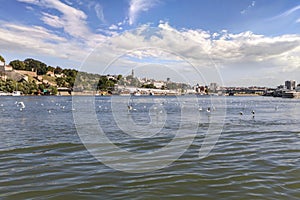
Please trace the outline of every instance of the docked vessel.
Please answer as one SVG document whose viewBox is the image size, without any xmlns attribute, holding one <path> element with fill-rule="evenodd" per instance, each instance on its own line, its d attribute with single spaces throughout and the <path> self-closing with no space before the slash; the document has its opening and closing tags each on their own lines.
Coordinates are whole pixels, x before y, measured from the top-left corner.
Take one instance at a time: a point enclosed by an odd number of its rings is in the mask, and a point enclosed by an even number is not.
<svg viewBox="0 0 300 200">
<path fill-rule="evenodd" d="M 283 98 L 300 98 L 300 92 L 292 91 L 288 91 L 290 92 L 284 92 L 282 95 Z"/>
<path fill-rule="evenodd" d="M 21 96 L 22 94 L 22 92 L 20 91 L 13 91 L 12 96 Z"/>
</svg>

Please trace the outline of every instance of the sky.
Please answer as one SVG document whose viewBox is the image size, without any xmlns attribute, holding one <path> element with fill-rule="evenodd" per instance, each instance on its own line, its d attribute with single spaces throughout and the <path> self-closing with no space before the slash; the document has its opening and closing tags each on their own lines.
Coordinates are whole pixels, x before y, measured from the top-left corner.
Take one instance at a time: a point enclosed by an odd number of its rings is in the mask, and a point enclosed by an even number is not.
<svg viewBox="0 0 300 200">
<path fill-rule="evenodd" d="M 165 0 L 0 0 L 0 53 L 8 63 L 13 60 L 23 60 L 27 58 L 34 58 L 54 67 L 71 68 L 94 73 L 107 74 L 130 74 L 134 68 L 136 76 L 160 79 L 170 78 L 175 81 L 186 81 L 192 84 L 208 84 L 212 81 L 224 86 L 262 86 L 275 87 L 290 79 L 300 82 L 299 74 L 300 70 L 300 2 L 283 0 Z"/>
</svg>

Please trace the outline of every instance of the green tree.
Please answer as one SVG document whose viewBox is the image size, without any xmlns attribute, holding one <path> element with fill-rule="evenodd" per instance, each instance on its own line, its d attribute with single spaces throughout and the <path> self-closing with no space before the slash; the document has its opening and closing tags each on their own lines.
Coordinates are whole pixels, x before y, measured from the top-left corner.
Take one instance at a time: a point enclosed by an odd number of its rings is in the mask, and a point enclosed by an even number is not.
<svg viewBox="0 0 300 200">
<path fill-rule="evenodd" d="M 77 70 L 71 69 L 65 69 L 61 72 L 63 73 L 67 76 L 74 77 L 75 78 L 78 72 Z"/>
<path fill-rule="evenodd" d="M 122 79 L 122 75 L 119 74 L 117 78 L 117 80 L 121 80 Z"/>
<path fill-rule="evenodd" d="M 48 72 L 47 71 L 48 68 L 46 64 L 40 61 L 29 58 L 24 61 L 26 70 L 31 71 L 32 71 L 32 69 L 36 70 L 38 75 L 44 75 Z"/>
<path fill-rule="evenodd" d="M 65 87 L 66 86 L 66 82 L 64 78 L 60 77 L 57 77 L 56 80 L 56 84 L 60 87 Z"/>
<path fill-rule="evenodd" d="M 47 72 L 48 71 L 54 72 L 55 70 L 55 68 L 51 66 L 48 66 L 47 68 Z"/>
<path fill-rule="evenodd" d="M 44 84 L 40 84 L 38 87 L 38 88 L 42 93 L 45 88 Z"/>
<path fill-rule="evenodd" d="M 74 87 L 75 81 L 75 77 L 69 76 L 66 78 L 66 81 L 69 85 L 70 87 Z"/>
<path fill-rule="evenodd" d="M 12 69 L 21 70 L 26 70 L 26 68 L 24 62 L 19 60 L 15 60 L 13 61 L 12 61 L 8 64 L 10 65 L 14 68 Z"/>
<path fill-rule="evenodd" d="M 155 89 L 157 88 L 153 85 L 155 84 L 150 83 L 152 84 L 146 84 L 141 87 L 144 88 L 148 88 Z"/>
<path fill-rule="evenodd" d="M 49 89 L 52 95 L 57 95 L 58 92 L 57 87 L 51 86 L 50 85 Z"/>
<path fill-rule="evenodd" d="M 61 67 L 58 66 L 54 69 L 54 73 L 57 74 L 61 74 L 63 70 Z"/>
<path fill-rule="evenodd" d="M 0 54 L 0 61 L 4 63 L 5 66 L 5 60 Z"/>
<path fill-rule="evenodd" d="M 112 80 L 108 80 L 106 76 L 102 76 L 99 80 L 97 86 L 97 90 L 108 90 L 113 88 L 116 82 Z"/>
</svg>

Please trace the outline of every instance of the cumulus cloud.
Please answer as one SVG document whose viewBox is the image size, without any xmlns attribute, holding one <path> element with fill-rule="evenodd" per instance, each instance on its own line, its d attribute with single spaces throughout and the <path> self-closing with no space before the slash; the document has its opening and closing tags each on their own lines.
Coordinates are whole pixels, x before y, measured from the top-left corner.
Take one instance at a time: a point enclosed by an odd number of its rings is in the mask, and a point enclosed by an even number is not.
<svg viewBox="0 0 300 200">
<path fill-rule="evenodd" d="M 86 37 L 84 43 L 68 40 L 42 27 L 34 26 L 33 27 L 2 22 L 0 29 L 0 45 L 16 51 L 27 50 L 34 51 L 39 54 L 44 53 L 45 55 L 49 54 L 60 57 L 68 57 L 68 59 L 76 59 L 82 52 L 91 50 L 96 44 L 100 44 L 101 51 L 102 56 L 97 59 L 112 60 L 117 55 L 121 55 L 127 52 L 149 46 L 150 50 L 136 51 L 130 54 L 133 57 L 141 58 L 154 57 L 163 57 L 162 51 L 154 50 L 157 48 L 171 51 L 195 64 L 197 67 L 210 67 L 212 61 L 226 67 L 241 65 L 244 63 L 259 63 L 268 62 L 270 66 L 284 67 L 287 69 L 296 69 L 300 68 L 298 56 L 300 52 L 300 35 L 285 35 L 273 37 L 267 37 L 263 35 L 258 35 L 248 31 L 237 34 L 228 33 L 227 31 L 222 31 L 218 33 L 210 33 L 209 31 L 189 29 L 178 29 L 174 28 L 167 23 L 158 25 L 158 27 L 154 28 L 147 25 L 143 25 L 132 31 L 126 31 L 122 33 L 115 33 L 111 36 L 104 36 L 100 34 L 96 34 L 91 37 Z M 59 27 L 63 24 L 54 17 L 45 13 L 46 19 L 54 26 Z M 112 25 L 110 29 L 118 29 L 118 26 Z M 99 64 L 103 60 L 98 60 Z"/>
<path fill-rule="evenodd" d="M 157 5 L 158 1 L 159 0 L 132 0 L 130 1 L 129 12 L 129 24 L 132 25 L 135 23 L 138 16 L 141 12 L 145 12 L 156 5 Z"/>
<path fill-rule="evenodd" d="M 61 13 L 61 16 L 56 16 L 44 13 L 42 20 L 49 25 L 56 27 L 63 27 L 66 33 L 67 33 L 74 37 L 82 38 L 90 35 L 90 31 L 86 24 L 87 15 L 84 12 L 64 3 L 58 0 L 18 0 L 18 1 L 26 3 L 34 4 L 42 7 L 55 9 Z"/>
<path fill-rule="evenodd" d="M 204 70 L 211 69 L 218 66 L 224 70 L 232 70 L 241 69 L 244 67 L 251 68 L 256 72 L 262 72 L 262 69 L 275 69 L 296 70 L 300 70 L 299 59 L 296 55 L 300 53 L 300 35 L 286 35 L 274 37 L 267 37 L 263 35 L 258 35 L 248 31 L 237 34 L 232 34 L 225 30 L 218 33 L 210 33 L 209 31 L 188 29 L 176 29 L 166 23 L 155 28 L 145 25 L 140 26 L 138 29 L 117 34 L 110 38 L 99 46 L 100 53 L 95 57 L 95 65 L 89 65 L 94 69 L 99 68 L 99 63 L 108 63 L 121 55 L 128 55 L 122 58 L 123 67 L 130 67 L 135 66 L 139 63 L 143 65 L 152 63 L 157 60 L 165 65 L 180 66 L 180 60 L 184 59 L 191 63 L 200 70 Z M 184 68 L 181 64 L 180 70 L 185 73 Z M 178 56 L 167 57 L 171 53 Z"/>
<path fill-rule="evenodd" d="M 183 59 L 191 63 L 201 71 L 218 66 L 224 71 L 228 71 L 245 68 L 252 68 L 256 72 L 260 74 L 258 79 L 262 76 L 268 77 L 268 73 L 273 72 L 272 76 L 277 77 L 283 72 L 288 72 L 292 74 L 300 71 L 300 35 L 296 34 L 292 35 L 270 36 L 260 35 L 249 31 L 238 33 L 231 33 L 226 30 L 212 33 L 208 31 L 199 29 L 178 29 L 173 27 L 168 23 L 161 21 L 157 27 L 150 27 L 150 25 L 142 25 L 136 29 L 131 31 L 117 32 L 125 22 L 116 23 L 105 29 L 100 33 L 92 33 L 89 29 L 86 22 L 87 16 L 84 12 L 61 2 L 57 0 L 19 0 L 19 1 L 57 10 L 60 13 L 56 15 L 43 11 L 41 20 L 46 24 L 55 28 L 60 28 L 73 37 L 66 37 L 56 31 L 52 31 L 40 26 L 30 26 L 0 21 L 0 45 L 5 51 L 16 52 L 30 52 L 34 55 L 49 56 L 75 61 L 81 61 L 98 45 L 99 54 L 94 56 L 95 65 L 89 65 L 88 71 L 101 73 L 100 67 L 109 63 L 117 57 L 123 55 L 120 65 L 115 68 L 121 71 L 127 66 L 134 66 L 138 63 L 149 64 L 155 59 L 160 60 L 163 64 L 176 67 L 184 73 L 186 73 L 180 62 Z M 130 4 L 134 7 L 129 19 L 133 24 L 139 12 L 145 11 L 155 5 L 144 1 L 137 2 L 132 0 Z M 290 13 L 294 12 L 299 9 L 295 7 Z M 248 77 L 242 77 L 245 81 Z"/>
</svg>

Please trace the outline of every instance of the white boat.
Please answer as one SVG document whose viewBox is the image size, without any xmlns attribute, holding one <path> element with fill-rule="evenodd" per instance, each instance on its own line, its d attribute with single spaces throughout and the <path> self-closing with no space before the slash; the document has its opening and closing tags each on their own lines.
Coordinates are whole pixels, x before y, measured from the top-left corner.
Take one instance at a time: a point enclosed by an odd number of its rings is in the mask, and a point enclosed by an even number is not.
<svg viewBox="0 0 300 200">
<path fill-rule="evenodd" d="M 122 96 L 130 96 L 130 91 L 128 90 L 124 90 L 120 92 L 119 95 Z"/>
<path fill-rule="evenodd" d="M 133 95 L 136 96 L 141 96 L 141 94 L 138 90 L 137 92 L 134 92 Z"/>
<path fill-rule="evenodd" d="M 292 91 L 288 91 L 290 92 L 284 92 L 282 96 L 284 98 L 300 98 L 300 92 Z"/>
<path fill-rule="evenodd" d="M 0 96 L 11 96 L 13 94 L 9 93 L 8 93 L 0 91 Z"/>
<path fill-rule="evenodd" d="M 13 91 L 12 96 L 21 96 L 22 94 L 22 92 L 20 91 Z"/>
</svg>

